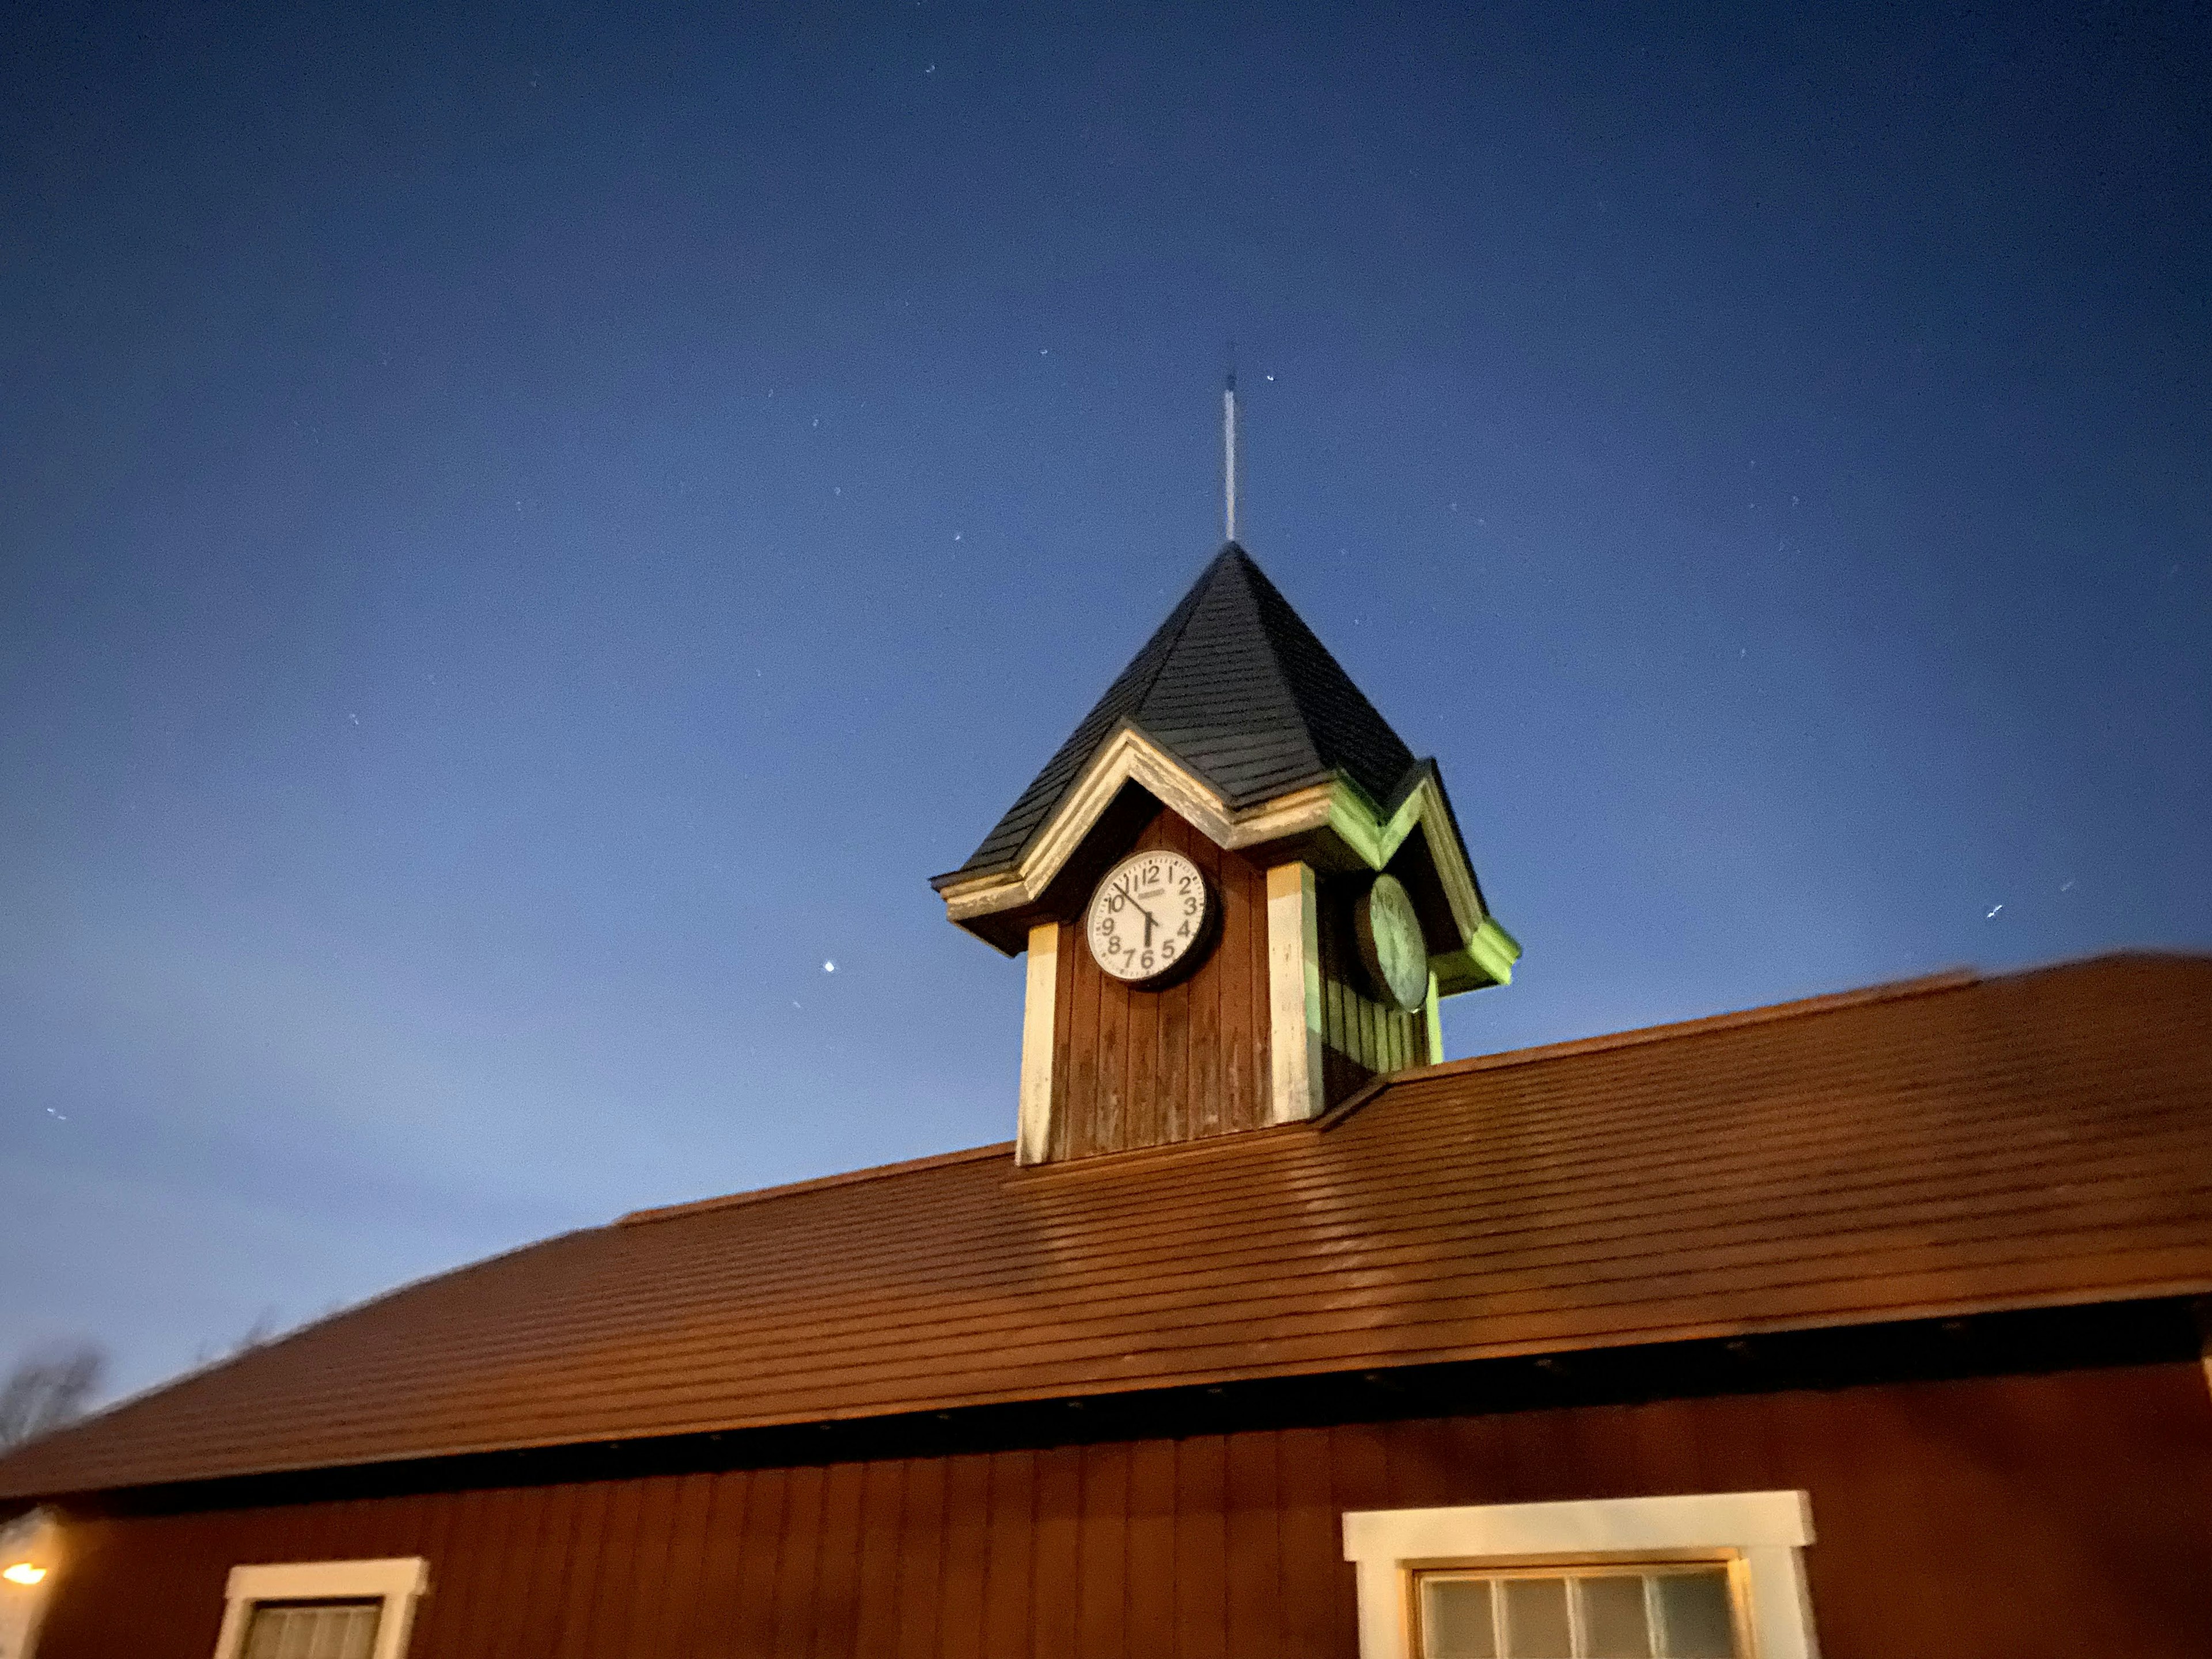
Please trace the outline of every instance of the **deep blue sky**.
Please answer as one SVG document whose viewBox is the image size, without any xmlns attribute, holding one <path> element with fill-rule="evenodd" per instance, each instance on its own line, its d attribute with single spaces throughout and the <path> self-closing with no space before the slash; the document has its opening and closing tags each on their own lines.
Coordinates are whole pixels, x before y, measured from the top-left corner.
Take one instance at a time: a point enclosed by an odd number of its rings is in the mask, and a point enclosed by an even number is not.
<svg viewBox="0 0 2212 1659">
<path fill-rule="evenodd" d="M 1492 902 L 1528 951 L 1517 983 L 1449 1006 L 1460 1054 L 1694 1015 L 1971 963 L 1996 969 L 2125 946 L 2212 947 L 2212 28 L 2203 9 L 1796 8 L 1036 8 L 908 3 L 799 8 L 34 7 L 9 13 L 0 98 L 0 1361 L 37 1339 L 95 1335 L 136 1387 L 246 1330 L 623 1209 L 1005 1138 L 1012 1129 L 1020 969 L 946 925 L 925 878 L 959 862 L 1218 545 L 1218 375 L 1233 336 L 1246 389 L 1246 544 L 1417 750 L 1440 757 Z"/>
</svg>

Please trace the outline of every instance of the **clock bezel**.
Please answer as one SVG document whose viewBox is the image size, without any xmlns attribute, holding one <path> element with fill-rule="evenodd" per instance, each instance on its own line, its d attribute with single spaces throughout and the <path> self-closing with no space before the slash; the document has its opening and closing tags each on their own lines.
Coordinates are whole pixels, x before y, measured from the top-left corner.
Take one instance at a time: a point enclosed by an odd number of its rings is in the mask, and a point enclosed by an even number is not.
<svg viewBox="0 0 2212 1659">
<path fill-rule="evenodd" d="M 1402 882 L 1386 872 L 1377 874 L 1362 888 L 1353 904 L 1354 939 L 1363 976 L 1368 982 L 1366 988 L 1384 1007 L 1399 1013 L 1414 1013 L 1425 1004 L 1430 978 L 1428 944 L 1418 908 Z M 1423 981 L 1419 993 L 1411 1003 L 1404 1000 L 1384 971 L 1371 918 L 1377 892 L 1383 891 L 1385 883 L 1395 895 L 1395 900 L 1384 900 L 1395 908 L 1401 904 L 1413 925 L 1413 937 L 1420 945 L 1424 967 Z"/>
<path fill-rule="evenodd" d="M 1198 861 L 1176 848 L 1143 848 L 1114 861 L 1096 883 L 1085 902 L 1078 922 L 1090 959 L 1109 981 L 1133 990 L 1152 991 L 1167 988 L 1191 974 L 1209 955 L 1218 931 L 1223 906 L 1215 884 Z M 1130 865 L 1150 858 L 1174 858 L 1188 865 L 1198 878 L 1203 906 L 1200 923 L 1188 946 L 1176 959 L 1150 975 L 1128 978 L 1117 972 L 1099 956 L 1091 931 L 1092 915 L 1114 878 Z"/>
</svg>

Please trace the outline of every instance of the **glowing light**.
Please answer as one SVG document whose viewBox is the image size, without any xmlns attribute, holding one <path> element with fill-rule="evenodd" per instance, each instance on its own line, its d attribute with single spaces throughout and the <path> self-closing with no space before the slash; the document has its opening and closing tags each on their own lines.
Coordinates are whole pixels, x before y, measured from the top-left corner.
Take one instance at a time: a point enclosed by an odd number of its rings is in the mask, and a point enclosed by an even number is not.
<svg viewBox="0 0 2212 1659">
<path fill-rule="evenodd" d="M 47 1575 L 47 1569 L 28 1562 L 16 1562 L 0 1571 L 0 1577 L 18 1585 L 33 1586 L 40 1583 Z"/>
</svg>

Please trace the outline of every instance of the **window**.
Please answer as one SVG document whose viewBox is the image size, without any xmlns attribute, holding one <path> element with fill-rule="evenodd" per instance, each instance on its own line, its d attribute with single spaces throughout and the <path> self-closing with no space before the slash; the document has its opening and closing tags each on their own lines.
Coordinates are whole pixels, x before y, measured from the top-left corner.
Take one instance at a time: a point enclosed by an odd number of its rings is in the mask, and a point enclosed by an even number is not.
<svg viewBox="0 0 2212 1659">
<path fill-rule="evenodd" d="M 243 1659 L 372 1659 L 383 1605 L 380 1601 L 282 1602 L 269 1601 L 254 1603 L 248 1620 L 242 1650 Z"/>
<path fill-rule="evenodd" d="M 1815 1650 L 1800 1551 L 1813 1540 L 1808 1504 L 1803 1492 L 1779 1492 L 1351 1513 L 1345 1516 L 1345 1554 L 1358 1567 L 1361 1659 L 1814 1659 Z"/>
<path fill-rule="evenodd" d="M 427 1588 L 426 1564 L 420 1557 L 382 1559 L 239 1566 L 230 1571 L 225 1614 L 215 1659 L 398 1659 L 404 1651 L 416 1601 Z"/>
<path fill-rule="evenodd" d="M 1534 1568 L 1480 1571 L 1445 1570 L 1414 1573 L 1417 1650 L 1422 1659 L 1741 1659 L 1743 1651 L 1729 1563 L 1668 1563 L 1601 1565 L 1547 1571 Z"/>
</svg>

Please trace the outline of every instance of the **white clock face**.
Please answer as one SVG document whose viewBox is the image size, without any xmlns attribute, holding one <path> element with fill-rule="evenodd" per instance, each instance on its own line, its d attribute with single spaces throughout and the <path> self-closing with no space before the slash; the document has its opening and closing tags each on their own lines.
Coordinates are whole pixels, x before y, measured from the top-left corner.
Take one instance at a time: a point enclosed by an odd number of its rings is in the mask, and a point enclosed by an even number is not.
<svg viewBox="0 0 2212 1659">
<path fill-rule="evenodd" d="M 1209 896 L 1201 873 L 1191 860 L 1179 854 L 1164 850 L 1137 854 L 1110 870 L 1096 890 L 1086 917 L 1085 930 L 1093 957 L 1106 973 L 1124 981 L 1141 982 L 1158 978 L 1185 964 L 1200 942 L 1208 917 Z"/>
</svg>

